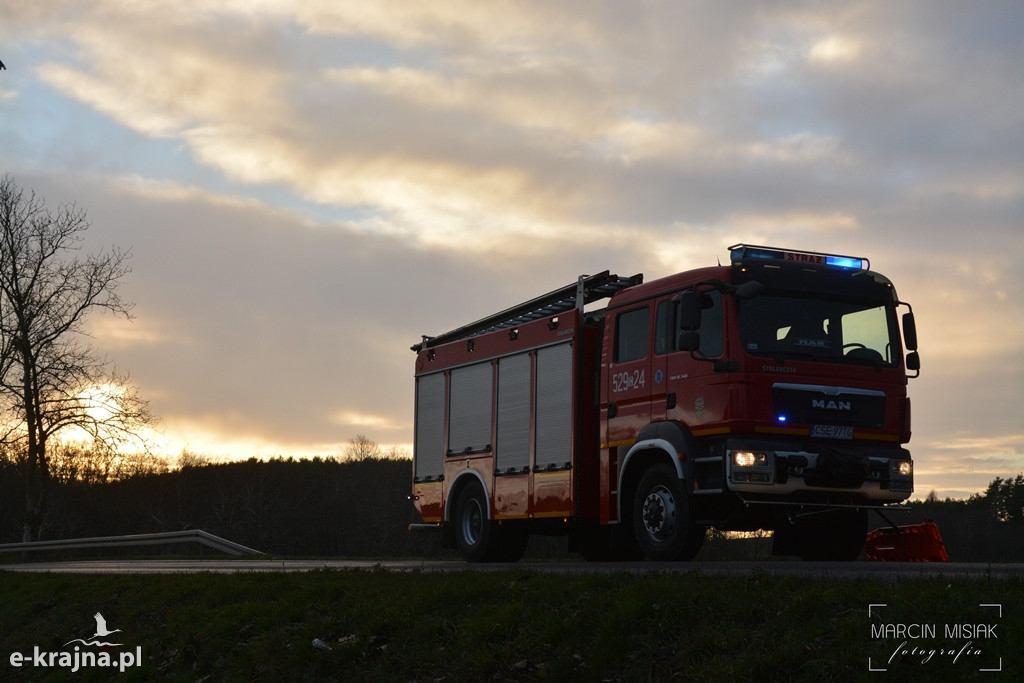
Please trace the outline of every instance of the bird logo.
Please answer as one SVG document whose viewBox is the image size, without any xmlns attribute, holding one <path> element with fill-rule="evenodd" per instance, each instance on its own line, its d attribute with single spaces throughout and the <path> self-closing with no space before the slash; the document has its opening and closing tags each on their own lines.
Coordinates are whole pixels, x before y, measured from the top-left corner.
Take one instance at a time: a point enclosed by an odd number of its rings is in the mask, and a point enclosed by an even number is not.
<svg viewBox="0 0 1024 683">
<path fill-rule="evenodd" d="M 97 639 L 104 638 L 118 632 L 122 629 L 114 629 L 112 630 L 107 627 L 107 622 L 101 613 L 97 612 L 94 616 L 96 624 L 96 633 L 92 636 L 93 640 L 89 641 L 80 638 L 69 641 L 65 646 L 69 645 L 72 643 L 79 642 L 87 646 L 118 646 L 123 643 L 102 642 Z"/>
</svg>

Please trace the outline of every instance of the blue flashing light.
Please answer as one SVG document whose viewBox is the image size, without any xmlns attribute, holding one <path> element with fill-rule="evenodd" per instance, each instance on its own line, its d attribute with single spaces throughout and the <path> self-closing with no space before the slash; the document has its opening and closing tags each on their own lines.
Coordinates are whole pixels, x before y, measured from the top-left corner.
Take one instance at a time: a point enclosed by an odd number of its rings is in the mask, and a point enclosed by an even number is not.
<svg viewBox="0 0 1024 683">
<path fill-rule="evenodd" d="M 844 268 L 859 269 L 864 268 L 864 259 L 858 258 L 839 256 L 828 256 L 826 260 L 827 265 L 835 266 Z"/>
<path fill-rule="evenodd" d="M 787 422 L 787 416 L 785 415 L 778 415 L 777 418 L 778 422 L 783 423 Z"/>
<path fill-rule="evenodd" d="M 779 260 L 788 262 L 830 266 L 840 268 L 861 270 L 870 268 L 870 261 L 865 258 L 805 251 L 741 244 L 729 247 L 732 262 L 744 259 L 766 259 Z"/>
<path fill-rule="evenodd" d="M 749 246 L 743 244 L 730 247 L 731 259 L 733 261 L 745 258 L 774 259 L 784 259 L 785 255 L 784 251 L 770 248 Z"/>
</svg>

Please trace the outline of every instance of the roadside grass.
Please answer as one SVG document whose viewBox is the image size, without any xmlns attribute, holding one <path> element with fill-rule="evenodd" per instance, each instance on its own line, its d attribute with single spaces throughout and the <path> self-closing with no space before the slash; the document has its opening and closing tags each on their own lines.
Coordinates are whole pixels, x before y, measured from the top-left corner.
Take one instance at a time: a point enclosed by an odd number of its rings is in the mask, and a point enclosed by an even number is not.
<svg viewBox="0 0 1024 683">
<path fill-rule="evenodd" d="M 882 582 L 877 580 L 780 577 L 762 573 L 742 577 L 624 572 L 561 574 L 533 571 L 526 565 L 512 570 L 444 572 L 328 571 L 277 573 L 158 575 L 84 575 L 0 573 L 0 655 L 4 680 L 111 680 L 109 670 L 84 669 L 70 676 L 67 669 L 32 666 L 32 650 L 57 651 L 74 638 L 90 638 L 95 630 L 94 614 L 100 611 L 126 648 L 142 647 L 143 663 L 119 676 L 117 680 L 224 681 L 555 681 L 786 680 L 805 681 L 978 679 L 993 680 L 977 669 L 999 661 L 1003 675 L 1020 681 L 1024 663 L 1024 583 L 1018 580 L 928 579 Z M 972 641 L 983 654 L 954 657 L 939 651 L 962 647 L 967 639 L 944 638 L 944 624 L 997 623 L 997 639 Z M 938 638 L 911 640 L 900 651 L 901 639 L 873 636 L 871 624 L 937 624 Z M 25 663 L 17 669 L 9 661 L 12 652 L 25 654 Z M 1003 604 L 1001 619 L 992 608 L 982 610 L 980 604 Z M 868 657 L 876 668 L 889 668 L 888 674 L 868 672 Z M 868 604 L 886 604 L 868 616 Z M 330 650 L 313 646 L 319 638 Z"/>
</svg>

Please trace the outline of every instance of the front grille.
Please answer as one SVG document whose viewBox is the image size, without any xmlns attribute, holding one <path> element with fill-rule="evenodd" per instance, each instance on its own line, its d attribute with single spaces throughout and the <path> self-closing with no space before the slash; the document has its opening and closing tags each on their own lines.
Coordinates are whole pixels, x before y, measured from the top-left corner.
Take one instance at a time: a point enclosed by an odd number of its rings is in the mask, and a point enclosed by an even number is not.
<svg viewBox="0 0 1024 683">
<path fill-rule="evenodd" d="M 883 428 L 886 405 L 886 395 L 879 391 L 813 385 L 775 384 L 772 389 L 773 405 L 776 417 L 784 420 L 788 424 L 817 424 L 873 428 Z"/>
</svg>

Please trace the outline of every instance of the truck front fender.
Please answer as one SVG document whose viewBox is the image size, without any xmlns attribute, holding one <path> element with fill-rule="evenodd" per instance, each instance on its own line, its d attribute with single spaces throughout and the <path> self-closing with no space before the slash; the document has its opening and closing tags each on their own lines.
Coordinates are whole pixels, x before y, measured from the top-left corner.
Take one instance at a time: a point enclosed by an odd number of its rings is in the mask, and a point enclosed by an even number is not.
<svg viewBox="0 0 1024 683">
<path fill-rule="evenodd" d="M 632 503 L 632 493 L 641 476 L 646 469 L 657 462 L 670 462 L 675 469 L 680 479 L 690 481 L 696 448 L 694 440 L 685 426 L 672 420 L 653 423 L 641 431 L 636 442 L 627 452 L 620 467 L 618 481 L 618 519 L 623 521 L 623 512 L 629 510 Z"/>
<path fill-rule="evenodd" d="M 621 488 L 623 476 L 630 467 L 631 462 L 637 454 L 652 451 L 660 451 L 664 453 L 664 458 L 659 455 L 658 459 L 671 461 L 675 468 L 680 479 L 685 479 L 685 474 L 682 465 L 678 457 L 679 452 L 672 443 L 664 439 L 654 438 L 637 441 L 629 450 L 623 460 L 619 475 L 619 483 Z"/>
</svg>

